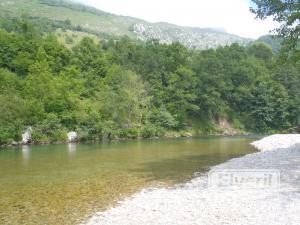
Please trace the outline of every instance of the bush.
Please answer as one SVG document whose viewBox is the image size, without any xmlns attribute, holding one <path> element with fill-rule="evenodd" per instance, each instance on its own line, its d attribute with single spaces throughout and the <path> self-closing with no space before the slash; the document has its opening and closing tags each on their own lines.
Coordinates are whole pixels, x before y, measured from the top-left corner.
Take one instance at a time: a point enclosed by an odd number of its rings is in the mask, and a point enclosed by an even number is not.
<svg viewBox="0 0 300 225">
<path fill-rule="evenodd" d="M 50 140 L 52 142 L 62 141 L 66 141 L 67 139 L 67 131 L 63 129 L 59 130 L 55 130 L 51 133 Z"/>
<path fill-rule="evenodd" d="M 65 39 L 65 43 L 68 44 L 73 44 L 74 42 L 74 41 L 71 37 L 67 35 Z"/>
<path fill-rule="evenodd" d="M 81 126 L 85 139 L 88 140 L 92 141 L 102 138 L 103 123 L 100 114 L 94 111 L 88 114 L 87 118 L 83 123 Z"/>
<path fill-rule="evenodd" d="M 50 143 L 50 138 L 48 136 L 47 137 L 45 133 L 44 135 L 40 129 L 38 129 L 34 128 L 31 135 L 32 139 L 32 142 L 35 143 Z"/>
<path fill-rule="evenodd" d="M 17 120 L 13 122 L 8 123 L 10 124 L 2 125 L 1 123 L 0 130 L 0 145 L 9 144 L 10 144 L 14 141 L 21 141 L 21 136 L 23 127 L 20 121 L 18 120 Z"/>
<path fill-rule="evenodd" d="M 11 132 L 10 132 L 6 129 L 4 127 L 0 127 L 0 145 L 8 144 L 13 142 L 12 136 Z"/>
<path fill-rule="evenodd" d="M 67 138 L 67 133 L 66 128 L 62 127 L 61 122 L 55 114 L 48 114 L 46 118 L 40 123 L 33 127 L 32 137 L 32 141 L 36 143 L 44 142 L 48 142 L 65 141 Z"/>
<path fill-rule="evenodd" d="M 150 120 L 151 122 L 156 124 L 161 127 L 170 128 L 174 128 L 178 125 L 178 121 L 176 121 L 176 120 L 168 110 L 164 107 L 161 107 L 163 108 L 153 110 L 153 111 L 150 116 Z"/>
<path fill-rule="evenodd" d="M 137 128 L 128 128 L 126 129 L 120 129 L 118 132 L 118 136 L 121 138 L 135 138 L 139 137 L 139 129 Z"/>
<path fill-rule="evenodd" d="M 157 137 L 161 137 L 165 135 L 166 131 L 163 127 L 158 127 L 160 126 L 156 127 L 156 135 Z"/>
<path fill-rule="evenodd" d="M 148 124 L 144 126 L 141 131 L 141 136 L 145 138 L 158 137 L 160 137 L 164 135 L 165 134 L 165 130 L 161 127 L 160 126 L 156 126 L 153 124 Z"/>
<path fill-rule="evenodd" d="M 79 129 L 76 129 L 77 135 L 77 139 L 80 141 L 87 141 L 88 139 L 88 132 L 85 130 L 81 128 L 77 128 Z"/>
</svg>

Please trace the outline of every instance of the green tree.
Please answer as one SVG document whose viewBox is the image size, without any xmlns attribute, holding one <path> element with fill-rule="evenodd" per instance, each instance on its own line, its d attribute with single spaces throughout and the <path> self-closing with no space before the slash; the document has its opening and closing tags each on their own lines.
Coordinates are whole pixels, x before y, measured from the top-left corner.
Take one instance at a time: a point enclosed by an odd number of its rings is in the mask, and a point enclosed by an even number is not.
<svg viewBox="0 0 300 225">
<path fill-rule="evenodd" d="M 258 18 L 262 19 L 266 19 L 268 17 L 273 17 L 275 21 L 280 22 L 278 23 L 283 24 L 276 30 L 278 34 L 282 36 L 291 41 L 292 47 L 296 47 L 300 34 L 300 2 L 297 0 L 251 0 L 256 6 L 251 8 L 251 11 L 256 14 Z"/>
<path fill-rule="evenodd" d="M 101 94 L 103 103 L 102 110 L 106 117 L 110 118 L 118 124 L 118 126 L 126 128 L 140 127 L 147 111 L 149 102 L 149 98 L 145 89 L 145 84 L 143 83 L 138 75 L 131 71 L 123 70 L 119 67 L 114 67 L 105 80 L 106 88 Z"/>
<path fill-rule="evenodd" d="M 288 112 L 289 103 L 288 94 L 285 89 L 282 85 L 270 80 L 264 80 L 258 79 L 256 86 L 252 91 L 251 106 L 250 113 L 253 118 L 255 122 L 255 127 L 257 131 L 268 131 L 272 129 L 277 130 L 275 129 L 286 128 L 290 125 L 288 122 L 289 110 Z"/>
<path fill-rule="evenodd" d="M 271 47 L 269 45 L 262 43 L 255 43 L 251 45 L 248 50 L 250 54 L 254 56 L 259 59 L 263 60 L 265 63 L 270 65 L 271 61 L 273 57 L 273 53 Z"/>
</svg>

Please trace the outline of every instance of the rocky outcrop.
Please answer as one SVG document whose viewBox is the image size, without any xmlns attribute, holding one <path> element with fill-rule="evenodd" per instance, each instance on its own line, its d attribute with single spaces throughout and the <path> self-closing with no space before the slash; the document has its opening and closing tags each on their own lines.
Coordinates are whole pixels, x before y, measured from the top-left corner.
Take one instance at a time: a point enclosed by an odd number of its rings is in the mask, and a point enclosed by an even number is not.
<svg viewBox="0 0 300 225">
<path fill-rule="evenodd" d="M 22 135 L 22 144 L 26 144 L 30 143 L 30 142 L 32 138 L 32 128 L 30 127 L 28 127 Z"/>
<path fill-rule="evenodd" d="M 152 40 L 154 39 L 159 41 L 160 43 L 169 44 L 175 42 L 179 42 L 188 48 L 195 49 L 200 49 L 217 48 L 215 47 L 230 45 L 234 43 L 238 43 L 242 45 L 245 45 L 251 41 L 250 39 L 242 38 L 238 36 L 221 31 L 216 29 L 208 28 L 196 28 L 176 26 L 176 25 L 165 23 L 138 23 L 133 26 L 133 31 L 137 38 L 143 41 Z"/>
<path fill-rule="evenodd" d="M 68 142 L 72 143 L 70 142 L 76 142 L 78 137 L 77 132 L 73 131 L 71 132 L 70 132 L 67 134 Z"/>
</svg>

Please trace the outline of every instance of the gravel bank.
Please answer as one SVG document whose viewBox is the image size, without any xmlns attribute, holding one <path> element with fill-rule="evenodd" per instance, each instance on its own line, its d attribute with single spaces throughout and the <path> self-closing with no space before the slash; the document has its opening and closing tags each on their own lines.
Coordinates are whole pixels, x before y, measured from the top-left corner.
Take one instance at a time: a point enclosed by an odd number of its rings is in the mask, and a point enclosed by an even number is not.
<svg viewBox="0 0 300 225">
<path fill-rule="evenodd" d="M 86 224 L 91 225 L 201 225 L 300 225 L 300 148 L 296 147 L 300 140 L 300 135 L 274 135 L 253 143 L 252 144 L 264 152 L 256 153 L 239 158 L 233 159 L 223 164 L 213 167 L 212 170 L 217 169 L 279 169 L 282 175 L 281 180 L 281 188 L 273 190 L 269 189 L 262 190 L 254 189 L 213 189 L 208 186 L 207 174 L 197 178 L 188 183 L 169 188 L 148 189 L 140 192 L 131 197 L 120 202 L 116 207 L 103 212 L 96 213 Z"/>
<path fill-rule="evenodd" d="M 296 147 L 296 145 L 300 145 L 300 134 L 276 134 L 264 138 L 262 139 L 251 143 L 252 145 L 261 151 L 273 151 L 279 149 L 285 149 L 289 148 Z"/>
</svg>

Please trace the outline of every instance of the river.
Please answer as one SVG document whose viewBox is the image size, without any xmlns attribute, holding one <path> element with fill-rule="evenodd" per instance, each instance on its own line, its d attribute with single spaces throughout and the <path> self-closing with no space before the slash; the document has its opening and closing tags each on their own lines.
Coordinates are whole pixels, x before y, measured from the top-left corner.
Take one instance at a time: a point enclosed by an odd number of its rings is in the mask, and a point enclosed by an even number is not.
<svg viewBox="0 0 300 225">
<path fill-rule="evenodd" d="M 170 225 L 300 225 L 300 135 L 273 135 L 255 143 L 262 151 L 229 160 L 216 166 L 212 166 L 209 172 L 201 174 L 190 181 L 169 187 L 145 189 L 121 201 L 115 206 L 107 210 L 96 213 L 89 220 L 83 223 L 87 225 L 138 225 L 142 224 L 149 225 L 157 224 Z"/>
<path fill-rule="evenodd" d="M 95 212 L 104 210 L 114 206 L 117 201 L 133 194 L 144 188 L 151 187 L 164 187 L 186 182 L 207 171 L 213 166 L 234 158 L 255 152 L 254 148 L 249 145 L 253 138 L 245 137 L 210 137 L 202 138 L 131 141 L 112 142 L 93 144 L 77 144 L 34 146 L 24 146 L 19 149 L 0 150 L 0 224 L 76 224 L 82 222 Z"/>
</svg>

